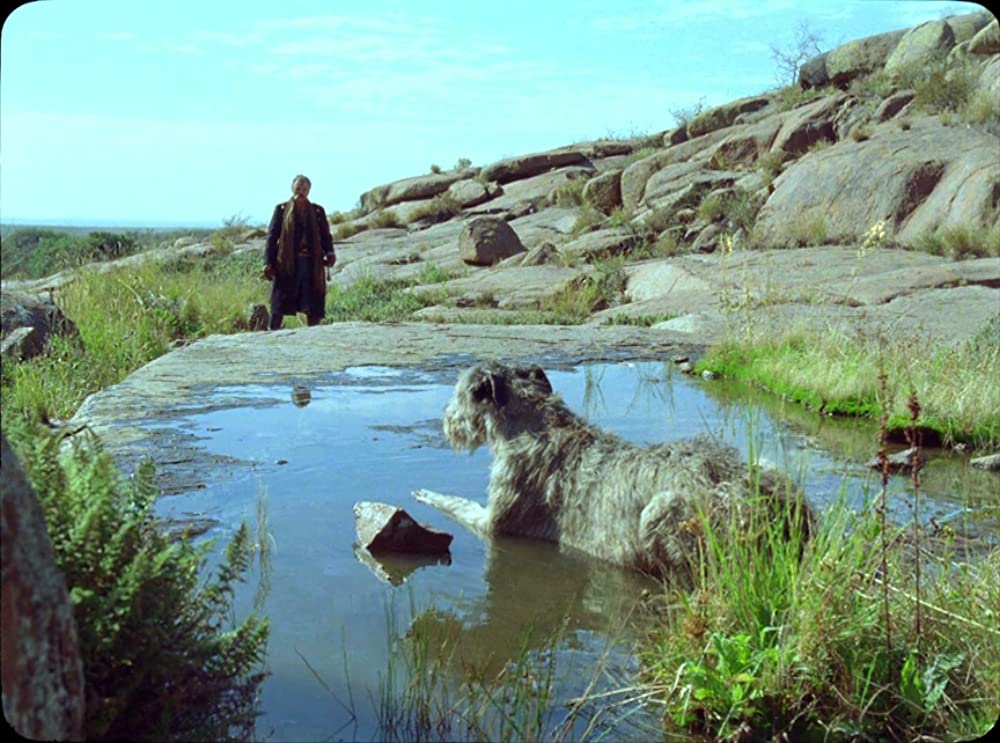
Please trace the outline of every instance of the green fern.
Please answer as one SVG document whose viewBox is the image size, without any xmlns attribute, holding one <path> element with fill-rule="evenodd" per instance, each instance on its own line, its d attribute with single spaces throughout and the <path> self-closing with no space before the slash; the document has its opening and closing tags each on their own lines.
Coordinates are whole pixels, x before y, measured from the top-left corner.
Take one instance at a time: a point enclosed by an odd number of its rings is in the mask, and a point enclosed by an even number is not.
<svg viewBox="0 0 1000 743">
<path fill-rule="evenodd" d="M 171 542 L 158 526 L 152 511 L 157 494 L 151 463 L 140 464 L 132 478 L 122 478 L 94 435 L 86 433 L 60 453 L 65 439 L 42 432 L 22 438 L 25 467 L 43 506 L 58 564 L 66 578 L 74 608 L 84 666 L 87 699 L 84 735 L 89 739 L 197 739 L 246 738 L 252 736 L 260 687 L 266 674 L 259 672 L 268 635 L 268 620 L 252 615 L 237 625 L 232 616 L 233 589 L 249 569 L 255 549 L 245 524 L 237 531 L 214 578 L 200 585 L 210 543 Z"/>
</svg>

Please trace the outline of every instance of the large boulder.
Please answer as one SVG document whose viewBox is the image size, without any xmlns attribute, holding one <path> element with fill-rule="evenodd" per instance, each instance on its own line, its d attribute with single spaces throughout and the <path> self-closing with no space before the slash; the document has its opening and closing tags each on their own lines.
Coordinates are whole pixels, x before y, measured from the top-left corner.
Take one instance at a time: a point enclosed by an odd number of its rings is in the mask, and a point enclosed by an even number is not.
<svg viewBox="0 0 1000 743">
<path fill-rule="evenodd" d="M 994 17 L 989 11 L 978 12 L 948 17 L 945 20 L 952 29 L 956 45 L 972 40 L 980 31 L 991 23 L 996 24 Z"/>
<path fill-rule="evenodd" d="M 929 127 L 905 132 L 886 128 L 870 139 L 858 142 L 848 140 L 806 155 L 787 168 L 773 183 L 775 189 L 758 216 L 756 234 L 765 246 L 784 247 L 795 243 L 795 236 L 802 224 L 822 221 L 824 237 L 830 242 L 858 242 L 878 221 L 883 223 L 887 237 L 907 246 L 945 226 L 993 225 L 995 195 L 1000 192 L 1000 162 L 997 158 L 997 138 L 973 129 Z"/>
<path fill-rule="evenodd" d="M 75 326 L 51 300 L 46 300 L 34 295 L 16 291 L 0 291 L 0 326 L 2 326 L 2 337 L 6 338 L 19 328 L 31 328 L 33 332 L 18 334 L 25 336 L 17 342 L 17 354 L 22 358 L 31 358 L 44 352 L 53 334 L 79 336 Z M 13 344 L 5 344 L 6 353 L 15 353 L 12 349 Z"/>
<path fill-rule="evenodd" d="M 981 469 L 992 472 L 1000 472 L 1000 452 L 971 459 L 970 464 L 973 468 Z"/>
<path fill-rule="evenodd" d="M 799 156 L 819 141 L 834 141 L 836 137 L 834 129 L 834 120 L 837 114 L 844 106 L 848 99 L 845 94 L 838 94 L 825 96 L 791 111 L 783 118 L 780 128 L 772 140 L 771 147 L 772 152 L 783 152 L 792 156 Z"/>
<path fill-rule="evenodd" d="M 485 180 L 496 181 L 501 184 L 537 175 L 556 168 L 587 163 L 589 159 L 588 155 L 582 150 L 577 148 L 564 148 L 560 149 L 503 159 L 485 167 L 482 174 Z"/>
<path fill-rule="evenodd" d="M 707 160 L 713 146 L 734 132 L 727 129 L 721 129 L 668 147 L 636 162 L 627 167 L 622 174 L 621 183 L 622 203 L 626 210 L 634 210 L 643 200 L 648 182 L 653 174 L 668 166 L 687 161 L 703 161 Z"/>
<path fill-rule="evenodd" d="M 929 21 L 907 31 L 888 57 L 884 66 L 885 71 L 891 74 L 900 74 L 917 66 L 923 65 L 932 59 L 949 51 L 955 44 L 955 36 L 952 28 L 946 21 Z"/>
<path fill-rule="evenodd" d="M 970 54 L 985 55 L 1000 53 L 1000 24 L 997 19 L 993 19 L 989 24 L 984 27 L 970 40 L 969 49 Z"/>
<path fill-rule="evenodd" d="M 603 213 L 608 214 L 622 204 L 621 195 L 621 183 L 622 169 L 615 169 L 589 179 L 583 189 L 582 196 L 584 201 L 593 206 Z"/>
<path fill-rule="evenodd" d="M 781 114 L 768 117 L 747 127 L 741 127 L 732 133 L 716 146 L 711 157 L 713 163 L 730 167 L 737 165 L 751 165 L 770 150 L 787 114 Z"/>
<path fill-rule="evenodd" d="M 64 577 L 57 566 L 43 511 L 35 493 L 5 437 L 0 437 L 0 547 L 2 551 L 2 611 L 0 615 L 0 635 L 3 653 L 2 672 L 2 704 L 5 719 L 18 734 L 29 740 L 77 740 L 81 738 L 85 704 L 83 671 L 73 610 Z"/>
<path fill-rule="evenodd" d="M 816 88 L 820 88 L 829 84 L 829 76 L 827 70 L 826 63 L 827 53 L 823 53 L 808 60 L 800 66 L 798 76 L 798 82 L 800 87 L 804 89 Z"/>
<path fill-rule="evenodd" d="M 736 171 L 707 169 L 696 163 L 679 163 L 658 171 L 649 180 L 642 203 L 652 208 L 667 208 L 674 210 L 686 207 L 697 207 L 704 196 L 716 189 L 729 187 L 746 174 Z"/>
<path fill-rule="evenodd" d="M 825 59 L 825 71 L 829 82 L 839 87 L 845 87 L 854 79 L 881 69 L 907 30 L 898 30 L 852 41 L 835 48 L 827 53 Z"/>
<path fill-rule="evenodd" d="M 515 254 L 525 252 L 525 248 L 514 230 L 504 219 L 486 216 L 473 219 L 465 225 L 459 237 L 459 255 L 466 264 L 480 266 L 488 266 L 499 262 Z"/>
<path fill-rule="evenodd" d="M 768 105 L 773 100 L 772 96 L 765 95 L 742 98 L 704 111 L 694 117 L 687 125 L 688 136 L 694 138 L 732 125 L 741 114 L 758 111 Z"/>
<path fill-rule="evenodd" d="M 464 179 L 454 183 L 449 187 L 447 192 L 450 197 L 463 208 L 471 207 L 485 202 L 503 193 L 503 188 L 494 182 L 483 183 L 475 179 Z"/>
<path fill-rule="evenodd" d="M 473 177 L 478 171 L 474 169 L 465 169 L 445 173 L 431 174 L 407 178 L 371 189 L 361 195 L 361 206 L 367 212 L 402 202 L 429 199 L 448 190 L 451 185 L 461 180 Z"/>
</svg>

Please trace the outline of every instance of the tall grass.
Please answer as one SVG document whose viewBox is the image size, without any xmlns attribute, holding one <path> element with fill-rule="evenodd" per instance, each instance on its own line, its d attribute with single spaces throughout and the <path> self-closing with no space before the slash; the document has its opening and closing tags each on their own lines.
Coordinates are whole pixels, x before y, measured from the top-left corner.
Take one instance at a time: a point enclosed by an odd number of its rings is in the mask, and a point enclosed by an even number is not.
<svg viewBox="0 0 1000 743">
<path fill-rule="evenodd" d="M 54 337 L 48 354 L 29 361 L 3 364 L 3 413 L 12 412 L 22 417 L 39 411 L 48 417 L 61 418 L 71 415 L 87 395 L 118 382 L 134 370 L 166 352 L 174 342 L 220 332 L 231 332 L 249 303 L 263 299 L 267 285 L 258 279 L 261 257 L 243 253 L 208 259 L 177 259 L 167 263 L 149 262 L 103 273 L 85 269 L 59 293 L 59 303 L 64 313 L 76 324 L 81 338 Z"/>
<path fill-rule="evenodd" d="M 674 586 L 665 590 L 664 606 L 643 655 L 647 684 L 658 691 L 666 705 L 665 732 L 668 739 L 697 736 L 715 740 L 825 739 L 958 740 L 982 735 L 995 723 L 1000 687 L 1000 551 L 994 545 L 986 555 L 963 553 L 948 537 L 940 538 L 933 553 L 907 534 L 923 532 L 915 499 L 914 524 L 890 524 L 885 517 L 885 491 L 858 513 L 849 508 L 845 493 L 826 513 L 812 539 L 805 545 L 762 522 L 764 539 L 750 539 L 739 525 L 714 526 L 703 518 L 704 544 L 701 567 L 690 590 Z M 928 573 L 915 581 L 915 565 L 922 562 Z"/>
<path fill-rule="evenodd" d="M 2 368 L 2 412 L 24 420 L 37 417 L 60 419 L 70 417 L 88 395 L 117 383 L 132 372 L 170 350 L 172 346 L 212 334 L 238 332 L 249 304 L 267 301 L 270 285 L 260 280 L 261 256 L 255 251 L 203 258 L 179 258 L 164 262 L 150 262 L 102 273 L 87 269 L 60 291 L 59 302 L 64 313 L 78 326 L 80 338 L 54 337 L 47 354 L 24 362 L 5 361 Z M 329 286 L 327 296 L 327 320 L 397 321 L 408 318 L 413 311 L 442 300 L 444 293 L 413 294 L 405 291 L 413 282 L 362 278 L 349 287 Z M 443 280 L 447 274 L 429 265 L 418 280 Z M 298 318 L 288 317 L 285 326 L 294 327 L 301 323 Z"/>
<path fill-rule="evenodd" d="M 646 700 L 642 692 L 632 687 L 607 690 L 609 654 L 620 639 L 613 636 L 583 678 L 567 678 L 563 647 L 574 644 L 568 633 L 568 617 L 556 631 L 538 643 L 529 629 L 519 652 L 498 670 L 477 666 L 464 657 L 460 645 L 432 630 L 424 630 L 411 595 L 409 629 L 402 631 L 400 609 L 390 600 L 386 605 L 387 665 L 378 673 L 378 687 L 370 696 L 377 723 L 377 739 L 388 741 L 533 741 L 598 740 L 621 733 L 627 727 L 639 732 L 641 740 L 655 737 L 657 731 L 649 729 L 649 719 L 639 719 Z M 567 699 L 568 687 L 577 687 L 583 694 Z M 357 719 L 356 710 L 350 709 L 352 718 Z"/>
<path fill-rule="evenodd" d="M 902 392 L 894 395 L 896 402 L 887 410 L 890 430 L 903 430 L 908 424 L 905 393 L 912 389 L 922 390 L 921 427 L 938 433 L 945 444 L 964 442 L 980 447 L 1000 446 L 1000 320 L 996 320 L 976 338 L 953 346 L 933 348 L 919 341 L 902 342 L 837 332 L 790 332 L 779 335 L 751 335 L 726 341 L 709 350 L 697 368 L 754 382 L 776 393 L 822 413 L 877 418 L 882 410 L 877 381 L 881 368 L 887 370 L 890 390 Z"/>
</svg>

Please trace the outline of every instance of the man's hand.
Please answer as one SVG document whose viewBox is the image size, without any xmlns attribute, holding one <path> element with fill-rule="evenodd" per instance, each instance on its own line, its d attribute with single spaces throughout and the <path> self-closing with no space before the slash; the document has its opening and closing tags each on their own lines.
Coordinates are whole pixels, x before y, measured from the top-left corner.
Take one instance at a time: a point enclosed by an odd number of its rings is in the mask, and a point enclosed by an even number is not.
<svg viewBox="0 0 1000 743">
<path fill-rule="evenodd" d="M 324 266 L 331 267 L 335 265 L 337 259 L 335 253 L 331 252 L 324 255 Z"/>
<path fill-rule="evenodd" d="M 272 281 L 275 275 L 273 267 L 270 265 L 265 265 L 261 274 L 261 279 L 268 281 Z"/>
</svg>

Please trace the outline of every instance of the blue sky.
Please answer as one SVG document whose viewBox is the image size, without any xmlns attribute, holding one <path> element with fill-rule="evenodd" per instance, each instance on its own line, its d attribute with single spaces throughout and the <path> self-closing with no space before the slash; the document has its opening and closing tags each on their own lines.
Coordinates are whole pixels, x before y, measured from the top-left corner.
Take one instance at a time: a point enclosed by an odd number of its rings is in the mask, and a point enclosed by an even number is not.
<svg viewBox="0 0 1000 743">
<path fill-rule="evenodd" d="M 427 172 L 434 163 L 447 170 L 463 157 L 478 165 L 588 139 L 663 131 L 675 124 L 670 112 L 762 92 L 779 85 L 770 47 L 789 48 L 802 21 L 822 37 L 824 49 L 849 40 L 982 7 L 973 3 L 882 0 L 843 2 L 795 0 L 601 1 L 506 0 L 502 3 L 432 0 L 347 2 L 46 0 L 18 7 L 3 23 L 0 59 L 0 220 L 71 224 L 217 226 L 233 215 L 264 223 L 297 172 L 313 179 L 312 198 L 331 211 L 353 209 L 363 191 L 385 182 Z"/>
</svg>

